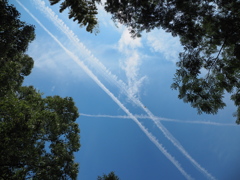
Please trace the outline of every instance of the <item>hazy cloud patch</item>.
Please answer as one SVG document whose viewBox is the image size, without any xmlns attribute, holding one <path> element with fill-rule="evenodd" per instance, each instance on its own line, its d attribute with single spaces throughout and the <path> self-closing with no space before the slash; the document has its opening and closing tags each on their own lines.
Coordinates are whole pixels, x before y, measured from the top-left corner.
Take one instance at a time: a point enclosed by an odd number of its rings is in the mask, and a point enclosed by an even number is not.
<svg viewBox="0 0 240 180">
<path fill-rule="evenodd" d="M 163 54 L 163 55 L 166 59 L 175 63 L 178 59 L 179 51 L 180 53 L 183 49 L 180 42 L 178 37 L 171 37 L 173 36 L 169 33 L 166 33 L 165 31 L 161 29 L 158 29 L 146 34 L 146 38 L 147 44 L 153 52 L 157 52 Z"/>
</svg>

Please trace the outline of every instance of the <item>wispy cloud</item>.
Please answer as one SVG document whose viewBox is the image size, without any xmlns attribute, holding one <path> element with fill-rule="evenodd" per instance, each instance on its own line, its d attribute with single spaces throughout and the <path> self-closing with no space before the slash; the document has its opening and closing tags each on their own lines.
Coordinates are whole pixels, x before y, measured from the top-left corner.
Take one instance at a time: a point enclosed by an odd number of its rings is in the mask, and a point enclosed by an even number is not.
<svg viewBox="0 0 240 180">
<path fill-rule="evenodd" d="M 142 87 L 144 81 L 147 77 L 146 76 L 140 77 L 139 76 L 139 72 L 138 74 L 140 63 L 141 65 L 140 58 L 138 52 L 134 51 L 132 51 L 132 54 L 126 58 L 124 62 L 123 61 L 121 66 L 124 71 L 125 71 L 127 79 L 128 91 L 129 96 L 135 96 L 139 97 L 141 87 Z"/>
<path fill-rule="evenodd" d="M 139 38 L 133 39 L 130 34 L 128 30 L 129 29 L 124 29 L 121 37 L 119 41 L 119 50 L 123 52 L 129 53 L 130 49 L 129 51 L 129 47 L 131 50 L 134 49 L 135 49 L 142 46 L 141 39 Z"/>
<path fill-rule="evenodd" d="M 141 64 L 141 59 L 139 54 L 138 48 L 142 47 L 141 39 L 139 38 L 133 39 L 127 29 L 124 29 L 124 30 L 120 39 L 118 43 L 118 49 L 123 55 L 124 53 L 124 58 L 121 62 L 121 67 L 125 72 L 127 78 L 128 92 L 129 96 L 135 96 L 139 97 L 140 91 L 141 86 L 142 88 L 143 83 L 147 76 L 139 77 L 139 68 Z"/>
<path fill-rule="evenodd" d="M 160 121 L 171 122 L 177 123 L 194 124 L 206 125 L 223 126 L 233 126 L 238 127 L 238 125 L 231 123 L 233 124 L 227 123 L 222 123 L 206 121 L 198 121 L 194 120 L 190 121 L 182 120 L 172 119 L 159 117 L 155 117 L 156 120 Z M 90 114 L 80 113 L 81 116 L 83 116 L 95 118 L 105 118 L 122 119 L 132 119 L 128 116 L 122 115 L 99 115 L 101 114 L 96 115 Z M 134 116 L 138 119 L 151 119 L 151 117 L 144 115 L 138 115 L 134 114 Z"/>
<path fill-rule="evenodd" d="M 160 29 L 159 29 L 146 34 L 146 38 L 148 46 L 150 47 L 152 51 L 160 53 L 168 60 L 174 62 L 174 63 L 177 62 L 179 54 L 183 49 L 181 45 L 178 37 L 173 38 L 170 33 L 166 33 L 164 30 Z"/>
<path fill-rule="evenodd" d="M 29 47 L 28 52 L 29 53 L 30 53 L 34 60 L 34 67 L 40 69 L 46 73 L 49 73 L 53 71 L 57 76 L 62 78 L 64 76 L 63 69 L 64 69 L 66 73 L 66 69 L 67 71 L 65 64 L 66 66 L 66 58 L 68 58 L 68 56 L 66 53 L 59 49 L 55 42 L 55 44 L 47 39 L 48 38 L 40 38 L 36 37 L 38 38 L 37 41 L 33 41 Z M 41 47 L 41 43 L 45 45 L 45 47 Z M 41 51 L 38 50 L 41 48 Z M 41 53 L 44 52 L 46 53 Z"/>
<path fill-rule="evenodd" d="M 166 150 L 158 141 L 155 136 L 152 135 L 138 120 L 118 99 L 118 98 L 115 97 L 112 92 L 109 91 L 104 85 L 83 62 L 68 49 L 45 27 L 27 8 L 17 0 L 16 0 L 19 4 L 44 30 L 44 31 L 48 33 L 59 46 L 76 62 L 89 76 L 99 87 L 103 89 L 104 92 L 109 95 L 114 102 L 133 120 L 145 134 L 150 140 L 150 141 L 154 143 L 159 150 L 171 161 L 182 174 L 186 179 L 192 179 L 190 175 L 186 173 L 184 169 L 183 169 L 178 161 L 176 161 L 174 157 L 166 151 Z"/>
</svg>

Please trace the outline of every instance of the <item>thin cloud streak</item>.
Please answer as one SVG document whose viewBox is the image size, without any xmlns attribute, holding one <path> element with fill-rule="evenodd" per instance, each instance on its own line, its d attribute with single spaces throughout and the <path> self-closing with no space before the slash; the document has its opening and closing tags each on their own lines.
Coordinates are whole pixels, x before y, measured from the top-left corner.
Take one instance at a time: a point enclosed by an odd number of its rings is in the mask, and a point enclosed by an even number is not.
<svg viewBox="0 0 240 180">
<path fill-rule="evenodd" d="M 60 30 L 66 34 L 68 38 L 78 46 L 82 47 L 81 52 L 87 55 L 87 60 L 89 60 L 99 67 L 102 71 L 101 71 L 105 78 L 109 80 L 114 84 L 135 104 L 144 110 L 147 114 L 152 120 L 167 139 L 171 141 L 174 146 L 189 160 L 195 167 L 209 179 L 215 179 L 211 174 L 192 158 L 189 154 L 183 147 L 179 141 L 158 121 L 157 121 L 156 117 L 152 114 L 150 110 L 146 108 L 136 96 L 136 95 L 129 94 L 128 88 L 124 82 L 119 80 L 118 80 L 117 76 L 114 75 L 107 69 L 105 67 L 98 59 L 94 57 L 88 49 L 81 43 L 80 42 L 76 35 L 67 27 L 63 21 L 59 19 L 57 15 L 48 7 L 46 7 L 44 2 L 40 0 L 34 0 L 40 8 L 39 8 Z"/>
<path fill-rule="evenodd" d="M 154 117 L 157 118 L 155 119 L 159 121 L 174 122 L 178 123 L 195 124 L 209 125 L 222 126 L 233 126 L 237 127 L 239 126 L 235 124 L 225 123 L 221 123 L 205 121 L 187 121 L 183 120 L 171 119 L 159 117 Z M 111 115 L 94 115 L 90 114 L 80 113 L 81 116 L 83 116 L 95 118 L 105 118 L 122 119 L 132 119 L 128 116 L 122 115 L 115 115 L 117 116 Z M 144 115 L 133 115 L 137 118 L 140 119 L 152 119 L 148 116 Z"/>
<path fill-rule="evenodd" d="M 182 174 L 185 178 L 189 180 L 193 179 L 190 175 L 186 173 L 184 169 L 183 169 L 178 161 L 170 154 L 167 151 L 158 141 L 155 136 L 152 135 L 138 120 L 113 94 L 113 93 L 108 90 L 92 72 L 82 61 L 69 50 L 46 28 L 27 8 L 17 0 L 16 1 L 32 18 L 43 28 L 45 32 L 47 32 L 60 47 L 77 63 L 96 83 L 99 87 L 103 89 L 104 92 L 110 96 L 115 103 L 119 105 L 119 106 L 139 127 L 145 134 L 150 140 L 151 142 L 155 144 L 160 151 L 171 161 Z"/>
</svg>

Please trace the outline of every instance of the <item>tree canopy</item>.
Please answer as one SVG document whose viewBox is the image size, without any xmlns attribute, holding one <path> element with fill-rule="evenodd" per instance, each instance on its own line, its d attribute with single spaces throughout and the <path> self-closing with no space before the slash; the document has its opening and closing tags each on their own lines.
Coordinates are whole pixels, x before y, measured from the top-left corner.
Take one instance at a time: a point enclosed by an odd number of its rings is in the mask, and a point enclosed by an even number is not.
<svg viewBox="0 0 240 180">
<path fill-rule="evenodd" d="M 74 162 L 73 152 L 77 152 L 80 146 L 79 141 L 79 131 L 78 124 L 74 121 L 79 117 L 77 109 L 74 105 L 72 98 L 62 98 L 58 96 L 42 98 L 40 93 L 30 86 L 31 87 L 21 87 L 16 92 L 1 99 L 0 104 L 1 109 L 0 112 L 0 152 L 1 156 L 0 161 L 0 167 L 1 177 L 4 179 L 23 179 L 27 178 L 42 179 L 76 179 L 78 170 L 78 164 Z"/>
<path fill-rule="evenodd" d="M 116 176 L 114 172 L 110 172 L 108 175 L 104 174 L 102 176 L 98 176 L 97 180 L 120 180 L 117 175 Z"/>
<path fill-rule="evenodd" d="M 14 91 L 22 84 L 24 77 L 30 74 L 33 66 L 33 62 L 32 58 L 28 56 L 25 52 L 27 49 L 28 45 L 35 37 L 34 26 L 26 24 L 26 23 L 19 20 L 20 13 L 11 5 L 8 5 L 6 0 L 2 0 L 4 1 L 0 1 L 0 19 L 1 17 L 0 26 L 0 71 L 1 69 L 0 78 L 0 82 L 1 86 L 0 93 L 0 98 L 4 96 L 9 92 Z"/>
<path fill-rule="evenodd" d="M 239 80 L 240 72 L 240 1 L 236 0 L 229 1 L 225 0 L 193 0 L 189 1 L 173 0 L 164 1 L 154 0 L 148 1 L 126 0 L 106 0 L 104 6 L 106 11 L 112 14 L 112 19 L 125 25 L 128 27 L 133 37 L 139 37 L 143 31 L 150 31 L 156 28 L 161 28 L 174 36 L 178 36 L 184 49 L 179 55 L 179 61 L 177 64 L 178 68 L 176 72 L 172 88 L 179 91 L 179 98 L 184 100 L 184 102 L 190 103 L 192 107 L 197 108 L 199 113 L 205 113 L 214 114 L 227 105 L 222 101 L 226 92 L 231 94 L 231 98 L 237 107 L 237 111 L 235 115 L 237 119 L 236 122 L 240 124 L 240 84 Z M 74 4 L 69 0 L 65 0 L 63 4 L 66 3 L 70 9 L 70 14 L 74 11 L 78 14 L 78 10 L 75 10 L 70 6 Z M 99 3 L 99 0 L 87 0 L 84 2 Z M 79 2 L 76 6 L 85 9 Z M 90 27 L 94 28 L 96 24 Z M 88 13 L 83 16 L 87 17 Z"/>
<path fill-rule="evenodd" d="M 27 87 L 22 85 L 25 76 L 29 75 L 33 66 L 33 60 L 25 53 L 29 44 L 35 37 L 33 26 L 21 21 L 19 12 L 11 5 L 9 5 L 7 0 L 2 0 L 0 3 L 0 61 L 0 138 L 0 179 L 52 179 L 76 179 L 78 172 L 78 163 L 74 162 L 74 152 L 78 151 L 80 147 L 79 138 L 79 128 L 77 123 L 75 122 L 79 115 L 72 98 L 68 97 L 64 98 L 57 96 L 52 96 L 42 97 L 41 93 L 31 86 Z"/>
</svg>

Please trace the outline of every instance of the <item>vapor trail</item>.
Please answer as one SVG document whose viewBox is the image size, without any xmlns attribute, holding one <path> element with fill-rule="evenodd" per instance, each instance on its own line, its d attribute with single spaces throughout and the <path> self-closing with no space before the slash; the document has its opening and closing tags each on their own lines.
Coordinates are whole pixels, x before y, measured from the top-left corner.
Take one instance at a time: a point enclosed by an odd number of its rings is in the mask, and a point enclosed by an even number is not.
<svg viewBox="0 0 240 180">
<path fill-rule="evenodd" d="M 174 119 L 164 118 L 160 117 L 156 117 L 155 116 L 156 120 L 160 121 L 173 122 L 179 123 L 196 124 L 210 125 L 221 126 L 234 126 L 238 127 L 237 125 L 228 123 L 219 123 L 215 122 L 201 121 L 187 121 L 183 120 L 185 121 Z M 106 118 L 125 119 L 132 119 L 128 116 L 122 115 L 94 115 L 90 114 L 80 113 L 82 117 L 83 116 L 97 118 L 101 117 Z M 144 115 L 138 115 L 134 114 L 135 117 L 139 119 L 152 119 L 148 116 Z"/>
<path fill-rule="evenodd" d="M 81 53 L 81 57 L 86 60 L 90 62 L 94 65 L 96 66 L 96 71 L 99 71 L 104 78 L 119 88 L 124 94 L 128 94 L 128 88 L 126 84 L 115 75 L 111 73 L 111 71 L 104 66 L 85 46 L 83 43 L 81 43 L 79 39 L 69 27 L 53 12 L 51 8 L 47 7 L 43 1 L 39 0 L 34 0 L 32 1 L 36 4 L 36 8 L 38 9 L 47 16 L 47 18 L 51 20 L 51 21 L 59 30 L 65 34 L 68 38 L 75 46 Z"/>
<path fill-rule="evenodd" d="M 144 110 L 151 119 L 156 125 L 163 133 L 166 138 L 171 141 L 176 148 L 192 163 L 195 167 L 209 179 L 215 179 L 212 175 L 205 170 L 198 162 L 193 159 L 178 141 L 159 121 L 157 121 L 156 117 L 152 114 L 150 110 L 146 108 L 145 107 L 136 96 L 131 96 L 128 92 L 126 84 L 119 80 L 118 80 L 117 76 L 114 75 L 108 70 L 105 67 L 99 60 L 94 57 L 88 49 L 81 43 L 80 42 L 78 38 L 66 25 L 63 21 L 58 18 L 52 10 L 48 7 L 46 7 L 44 2 L 40 0 L 34 0 L 35 3 L 39 6 L 41 11 L 65 34 L 74 44 L 76 44 L 80 51 L 86 56 L 87 60 L 91 61 L 101 69 L 102 75 L 104 75 L 106 79 L 107 79 L 117 86 L 132 102 Z"/>
<path fill-rule="evenodd" d="M 190 155 L 184 148 L 178 140 L 165 128 L 161 122 L 157 120 L 157 119 L 151 112 L 148 108 L 144 107 L 144 105 L 137 99 L 133 97 L 131 97 L 131 100 L 137 105 L 143 109 L 153 121 L 156 125 L 163 133 L 167 139 L 171 141 L 174 146 L 179 149 L 179 150 L 194 166 L 209 179 L 214 180 L 215 180 L 215 177 L 214 177 L 205 169 L 194 159 L 190 156 Z"/>
<path fill-rule="evenodd" d="M 155 136 L 152 135 L 138 120 L 118 99 L 118 98 L 113 95 L 100 81 L 84 63 L 76 56 L 69 50 L 52 34 L 36 17 L 22 4 L 17 0 L 16 1 L 32 18 L 43 28 L 45 32 L 47 32 L 60 47 L 77 63 L 90 77 L 94 81 L 95 81 L 98 86 L 105 92 L 106 92 L 115 103 L 119 105 L 119 106 L 139 127 L 145 134 L 150 140 L 151 142 L 155 144 L 160 151 L 171 161 L 182 174 L 185 178 L 190 180 L 193 179 L 190 175 L 186 173 L 184 169 L 183 169 L 178 161 L 170 154 L 167 151 L 158 141 Z"/>
</svg>

